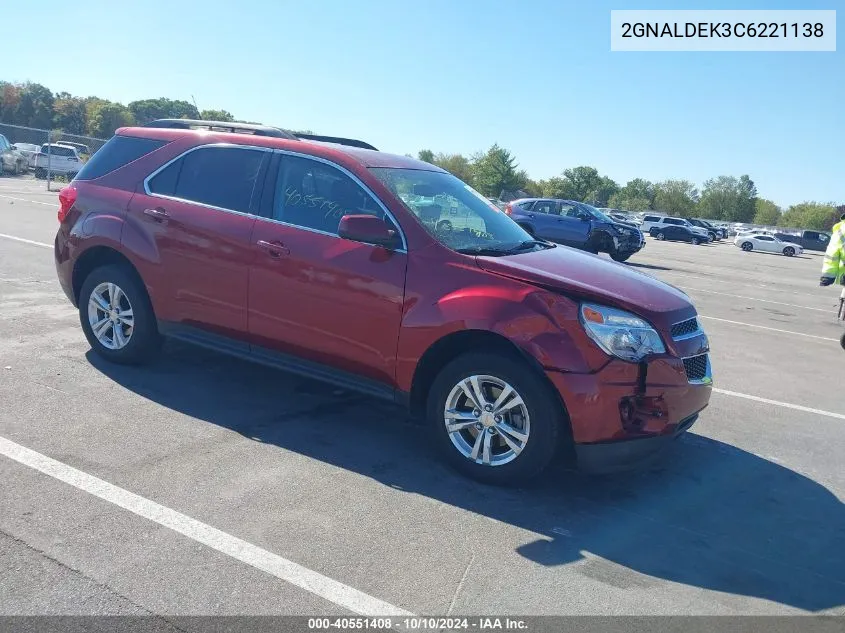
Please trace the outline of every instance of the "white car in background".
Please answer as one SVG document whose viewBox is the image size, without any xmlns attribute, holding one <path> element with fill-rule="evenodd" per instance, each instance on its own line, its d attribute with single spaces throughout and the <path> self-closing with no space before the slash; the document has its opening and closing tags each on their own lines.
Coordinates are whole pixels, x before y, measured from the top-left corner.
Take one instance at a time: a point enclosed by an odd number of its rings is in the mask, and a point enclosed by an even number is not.
<svg viewBox="0 0 845 633">
<path fill-rule="evenodd" d="M 660 228 L 673 225 L 676 226 L 684 226 L 702 237 L 704 242 L 712 241 L 707 230 L 692 224 L 687 220 L 683 218 L 650 214 L 646 214 L 643 219 L 639 229 L 645 234 L 650 234 L 652 228 Z"/>
<path fill-rule="evenodd" d="M 12 147 L 22 154 L 27 160 L 28 168 L 35 168 L 35 158 L 40 150 L 39 146 L 35 144 L 25 143 L 13 143 Z"/>
<path fill-rule="evenodd" d="M 63 176 L 71 180 L 81 168 L 83 163 L 77 151 L 74 147 L 60 143 L 42 145 L 39 153 L 36 157 L 35 174 L 36 178 L 46 178 L 49 170 L 52 175 Z"/>
<path fill-rule="evenodd" d="M 757 251 L 781 254 L 788 257 L 803 254 L 803 247 L 797 244 L 782 241 L 773 236 L 759 233 L 750 233 L 752 234 L 739 235 L 734 239 L 734 244 L 746 252 Z"/>
</svg>

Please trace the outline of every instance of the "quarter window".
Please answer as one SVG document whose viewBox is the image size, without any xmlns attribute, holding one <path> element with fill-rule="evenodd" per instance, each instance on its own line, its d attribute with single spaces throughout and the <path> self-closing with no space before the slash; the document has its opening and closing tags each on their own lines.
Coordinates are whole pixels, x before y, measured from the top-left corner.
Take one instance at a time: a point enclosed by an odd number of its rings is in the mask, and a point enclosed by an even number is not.
<svg viewBox="0 0 845 633">
<path fill-rule="evenodd" d="M 205 147 L 190 152 L 171 164 L 149 181 L 150 193 L 168 196 L 243 213 L 251 213 L 259 174 L 266 153 L 262 150 L 228 147 Z"/>
<path fill-rule="evenodd" d="M 274 202 L 273 218 L 282 222 L 305 228 L 337 235 L 340 219 L 346 214 L 364 214 L 375 215 L 392 223 L 377 203 L 364 189 L 345 173 L 330 165 L 310 159 L 285 155 L 281 161 Z"/>
</svg>

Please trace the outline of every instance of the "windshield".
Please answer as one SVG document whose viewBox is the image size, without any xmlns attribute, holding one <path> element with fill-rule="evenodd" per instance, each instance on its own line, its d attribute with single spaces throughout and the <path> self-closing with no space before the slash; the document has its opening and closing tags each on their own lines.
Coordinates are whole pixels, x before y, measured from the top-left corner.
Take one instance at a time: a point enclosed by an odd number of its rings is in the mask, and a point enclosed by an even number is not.
<svg viewBox="0 0 845 633">
<path fill-rule="evenodd" d="M 371 168 L 371 172 L 389 188 L 432 236 L 445 246 L 460 253 L 486 255 L 500 255 L 552 247 L 552 245 L 535 239 L 481 194 L 451 174 L 441 172 L 411 169 L 381 168 Z"/>
<path fill-rule="evenodd" d="M 577 203 L 580 208 L 588 213 L 596 219 L 605 222 L 611 223 L 615 223 L 616 221 L 596 208 L 588 204 L 587 203 Z"/>
</svg>

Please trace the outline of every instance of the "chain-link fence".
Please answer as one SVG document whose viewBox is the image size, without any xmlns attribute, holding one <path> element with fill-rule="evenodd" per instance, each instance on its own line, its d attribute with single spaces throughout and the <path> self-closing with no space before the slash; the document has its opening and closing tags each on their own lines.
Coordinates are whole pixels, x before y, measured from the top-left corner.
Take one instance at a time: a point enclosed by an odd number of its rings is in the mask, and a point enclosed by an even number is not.
<svg viewBox="0 0 845 633">
<path fill-rule="evenodd" d="M 70 134 L 59 130 L 47 130 L 13 125 L 0 122 L 0 134 L 13 146 L 8 150 L 0 149 L 0 161 L 4 167 L 0 173 L 25 178 L 33 178 L 44 181 L 47 189 L 51 191 L 56 187 L 70 181 L 88 159 L 105 144 L 106 140 L 86 136 Z"/>
</svg>

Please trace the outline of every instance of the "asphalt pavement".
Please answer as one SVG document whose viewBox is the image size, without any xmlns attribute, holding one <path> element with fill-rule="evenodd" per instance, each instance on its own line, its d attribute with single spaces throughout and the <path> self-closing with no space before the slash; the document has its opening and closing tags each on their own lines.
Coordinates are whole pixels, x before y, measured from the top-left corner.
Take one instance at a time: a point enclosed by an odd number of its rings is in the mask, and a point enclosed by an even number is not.
<svg viewBox="0 0 845 633">
<path fill-rule="evenodd" d="M 835 320 L 838 289 L 818 287 L 820 253 L 793 258 L 739 251 L 730 241 L 699 246 L 651 241 L 628 265 L 684 289 L 693 298 L 711 340 L 716 393 L 698 422 L 661 461 L 640 472 L 595 478 L 557 468 L 539 485 L 521 490 L 500 490 L 467 481 L 440 464 L 423 433 L 389 405 L 269 369 L 172 342 L 150 367 L 131 368 L 108 365 L 92 353 L 56 280 L 51 247 L 56 228 L 57 198 L 39 182 L 0 177 L 0 551 L 0 614 L 339 614 L 384 610 L 422 614 L 845 614 L 845 400 L 841 385 L 841 327 Z"/>
</svg>

